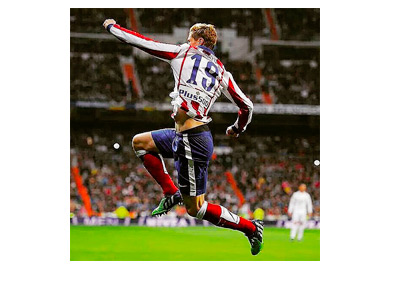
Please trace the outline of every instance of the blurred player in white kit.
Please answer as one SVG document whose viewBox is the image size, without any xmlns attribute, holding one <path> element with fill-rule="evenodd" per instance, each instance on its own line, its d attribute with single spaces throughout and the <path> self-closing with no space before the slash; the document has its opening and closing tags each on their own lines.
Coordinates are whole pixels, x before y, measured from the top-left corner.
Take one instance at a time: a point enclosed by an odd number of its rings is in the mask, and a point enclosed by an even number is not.
<svg viewBox="0 0 400 286">
<path fill-rule="evenodd" d="M 306 227 L 307 213 L 310 218 L 312 214 L 312 202 L 311 197 L 306 191 L 307 188 L 305 184 L 301 184 L 298 191 L 293 194 L 290 200 L 288 214 L 292 218 L 291 223 L 292 221 L 291 227 L 290 238 L 293 242 L 297 233 L 297 240 L 299 241 L 302 239 L 305 227 Z"/>
</svg>

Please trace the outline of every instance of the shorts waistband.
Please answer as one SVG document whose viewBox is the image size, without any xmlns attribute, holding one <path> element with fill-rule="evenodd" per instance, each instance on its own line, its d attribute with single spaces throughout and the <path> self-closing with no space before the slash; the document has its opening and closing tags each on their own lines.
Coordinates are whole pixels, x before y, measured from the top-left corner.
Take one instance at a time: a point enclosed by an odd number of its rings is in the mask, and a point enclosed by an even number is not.
<svg viewBox="0 0 400 286">
<path fill-rule="evenodd" d="M 177 132 L 177 134 L 194 134 L 203 132 L 207 131 L 211 131 L 210 130 L 207 124 L 205 124 L 192 128 L 188 129 L 181 132 Z"/>
</svg>

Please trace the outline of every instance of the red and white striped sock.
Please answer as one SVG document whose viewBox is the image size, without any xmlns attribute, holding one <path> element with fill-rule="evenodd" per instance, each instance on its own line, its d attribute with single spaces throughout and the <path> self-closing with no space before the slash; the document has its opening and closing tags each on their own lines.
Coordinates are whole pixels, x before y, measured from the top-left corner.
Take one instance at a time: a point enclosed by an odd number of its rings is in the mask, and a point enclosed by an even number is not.
<svg viewBox="0 0 400 286">
<path fill-rule="evenodd" d="M 167 171 L 162 157 L 161 155 L 153 152 L 148 152 L 141 150 L 136 152 L 137 156 L 142 160 L 144 166 L 150 174 L 156 181 L 161 187 L 164 195 L 169 196 L 175 194 L 178 190 Z"/>
<path fill-rule="evenodd" d="M 205 201 L 197 214 L 197 218 L 206 220 L 217 226 L 237 230 L 249 235 L 253 234 L 256 230 L 255 225 L 250 221 L 234 214 L 222 206 L 209 203 Z"/>
</svg>

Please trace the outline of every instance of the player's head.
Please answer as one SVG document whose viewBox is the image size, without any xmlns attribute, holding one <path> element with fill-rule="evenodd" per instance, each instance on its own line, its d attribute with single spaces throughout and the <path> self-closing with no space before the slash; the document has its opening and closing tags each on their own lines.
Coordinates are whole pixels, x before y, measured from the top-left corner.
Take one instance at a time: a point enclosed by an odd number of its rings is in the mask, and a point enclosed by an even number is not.
<svg viewBox="0 0 400 286">
<path fill-rule="evenodd" d="M 217 34 L 216 30 L 214 26 L 210 24 L 199 23 L 195 23 L 190 29 L 189 33 L 188 40 L 192 46 L 196 46 L 201 45 L 205 46 L 211 49 L 213 49 L 217 42 Z"/>
<path fill-rule="evenodd" d="M 307 187 L 306 186 L 304 183 L 302 184 L 300 184 L 299 189 L 301 192 L 305 192 Z"/>
</svg>

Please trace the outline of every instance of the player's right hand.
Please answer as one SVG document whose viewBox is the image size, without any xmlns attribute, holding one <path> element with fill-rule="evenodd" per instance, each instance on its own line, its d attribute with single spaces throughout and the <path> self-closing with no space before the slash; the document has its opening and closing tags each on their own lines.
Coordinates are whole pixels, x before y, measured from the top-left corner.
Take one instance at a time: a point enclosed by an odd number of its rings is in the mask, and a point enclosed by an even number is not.
<svg viewBox="0 0 400 286">
<path fill-rule="evenodd" d="M 116 24 L 116 21 L 113 19 L 106 19 L 103 23 L 104 28 L 108 28 L 106 27 L 111 24 Z"/>
<path fill-rule="evenodd" d="M 231 137 L 235 138 L 239 137 L 239 133 L 235 132 L 235 129 L 234 131 L 233 126 L 229 126 L 226 131 L 226 135 L 230 136 Z"/>
</svg>

